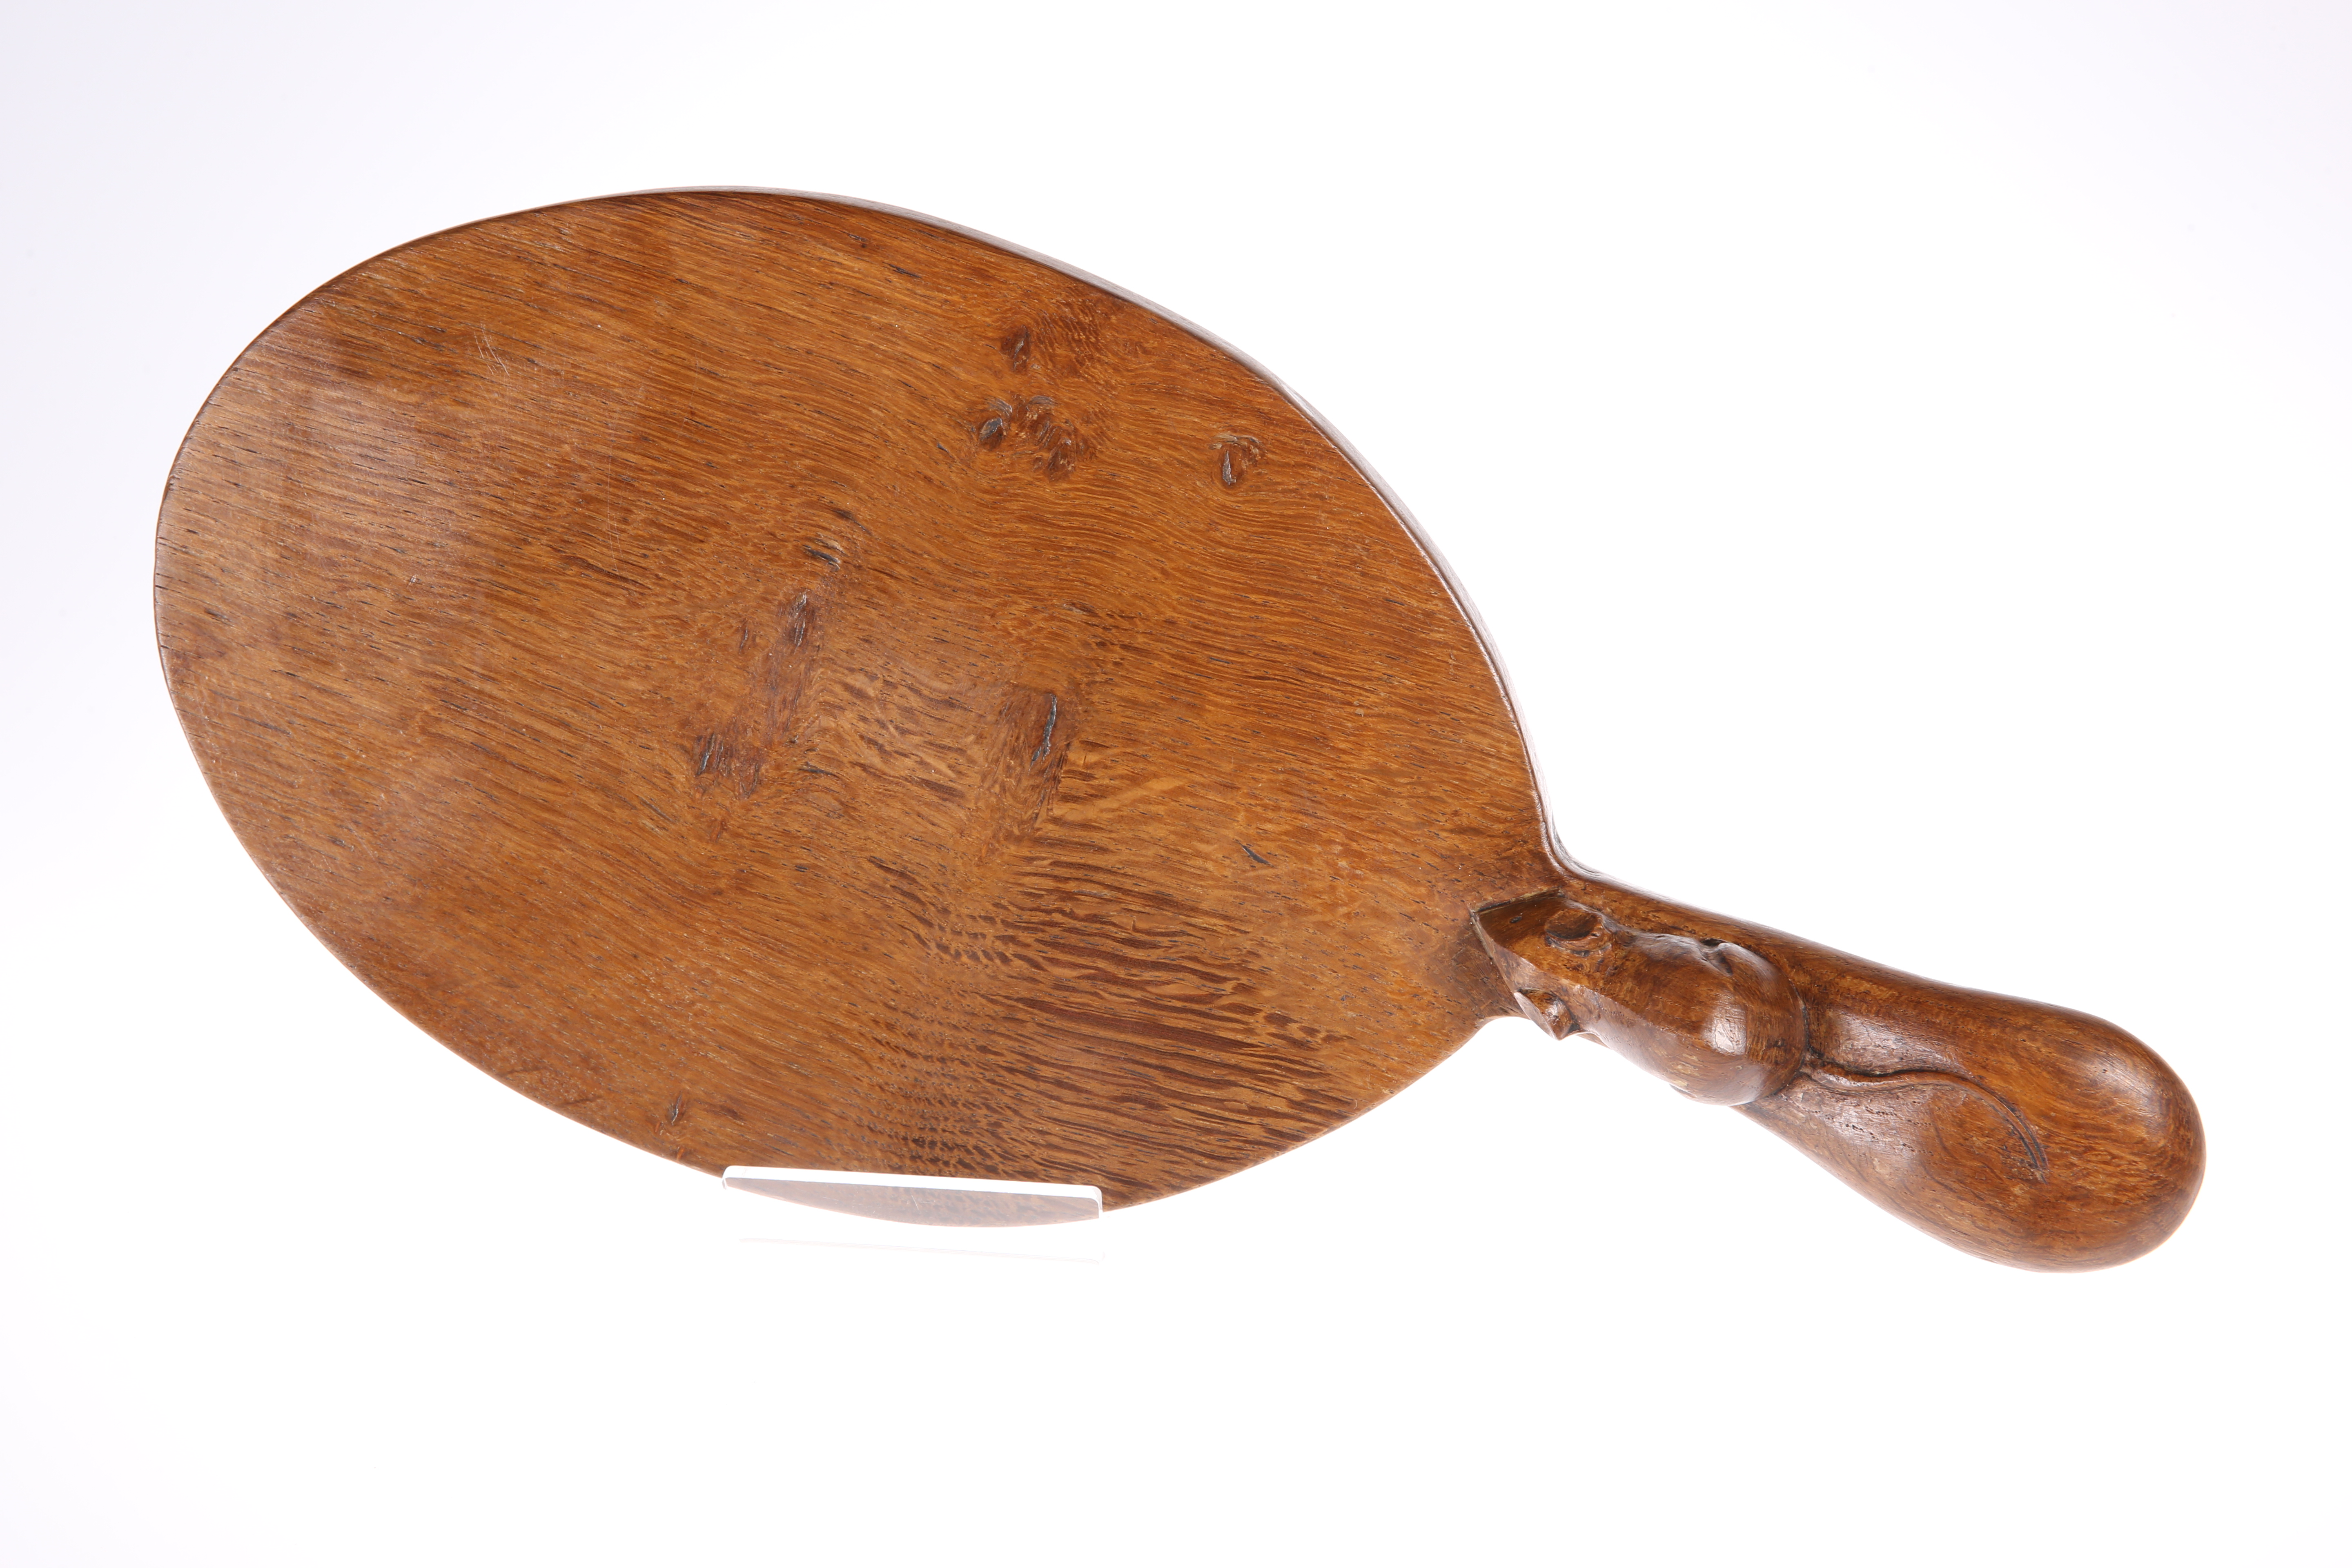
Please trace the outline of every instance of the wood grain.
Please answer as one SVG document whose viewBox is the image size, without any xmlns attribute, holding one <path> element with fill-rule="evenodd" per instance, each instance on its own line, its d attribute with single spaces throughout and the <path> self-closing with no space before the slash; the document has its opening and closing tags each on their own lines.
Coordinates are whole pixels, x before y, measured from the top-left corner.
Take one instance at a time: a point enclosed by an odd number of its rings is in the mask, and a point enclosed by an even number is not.
<svg viewBox="0 0 2352 1568">
<path fill-rule="evenodd" d="M 292 309 L 242 356 L 206 405 L 173 470 L 159 531 L 158 627 L 182 721 L 224 808 L 269 879 L 335 953 L 421 1026 L 507 1083 L 596 1128 L 693 1166 L 782 1165 L 1092 1183 L 1126 1204 L 1211 1181 L 1322 1132 L 1410 1082 L 1507 1005 L 1465 915 L 1548 878 L 1537 796 L 1505 694 L 1439 571 L 1342 449 L 1251 367 L 1151 310 L 1034 260 L 909 217 L 800 197 L 700 192 L 623 198 L 531 212 L 433 237 L 356 268 Z"/>
<path fill-rule="evenodd" d="M 1467 609 L 1407 520 L 1328 430 L 1254 366 L 1154 310 L 1039 259 L 915 216 L 810 196 L 708 190 L 620 197 L 528 212 L 430 237 L 353 268 L 289 310 L 243 354 L 204 407 L 175 464 L 158 529 L 158 632 L 177 710 L 224 811 L 274 885 L 342 961 L 432 1035 L 524 1093 L 616 1137 L 696 1167 L 768 1166 L 1094 1184 L 1113 1206 L 1185 1190 L 1295 1146 L 1367 1110 L 1515 1007 L 1558 1034 L 1591 1033 L 1698 1099 L 1737 1105 L 1913 1223 L 1985 1257 L 2036 1268 L 2101 1267 L 2160 1242 L 2193 1201 L 2203 1157 L 2193 1102 L 2153 1052 L 2096 1019 L 1937 985 L 1609 883 L 1555 854 L 1510 704 Z"/>
</svg>

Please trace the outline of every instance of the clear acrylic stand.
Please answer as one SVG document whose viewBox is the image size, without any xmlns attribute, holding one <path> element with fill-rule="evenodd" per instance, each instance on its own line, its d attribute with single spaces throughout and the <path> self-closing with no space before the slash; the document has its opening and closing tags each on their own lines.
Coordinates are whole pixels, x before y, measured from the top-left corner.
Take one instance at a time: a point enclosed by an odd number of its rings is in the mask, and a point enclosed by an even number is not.
<svg viewBox="0 0 2352 1568">
<path fill-rule="evenodd" d="M 728 1192 L 772 1201 L 755 1204 L 730 1195 L 729 1219 L 744 1242 L 1097 1263 L 1102 1256 L 1100 1189 L 1084 1185 L 804 1169 L 728 1167 L 721 1180 Z"/>
</svg>

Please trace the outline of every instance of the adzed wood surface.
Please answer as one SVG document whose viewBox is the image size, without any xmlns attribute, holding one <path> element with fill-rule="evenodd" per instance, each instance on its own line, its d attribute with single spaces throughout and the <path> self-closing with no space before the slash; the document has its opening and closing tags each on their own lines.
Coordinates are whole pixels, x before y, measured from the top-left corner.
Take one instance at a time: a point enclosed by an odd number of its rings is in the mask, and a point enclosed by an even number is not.
<svg viewBox="0 0 2352 1568">
<path fill-rule="evenodd" d="M 797 196 L 693 192 L 531 211 L 429 237 L 353 268 L 292 309 L 238 360 L 198 418 L 172 477 L 159 531 L 158 622 L 182 721 L 224 808 L 269 879 L 335 953 L 425 1029 L 515 1088 L 612 1135 L 701 1169 L 772 1165 L 1091 1183 L 1122 1204 L 1195 1186 L 1316 1136 L 1407 1084 L 1507 1005 L 1465 916 L 1549 877 L 1535 789 L 1507 703 L 1477 638 L 1416 540 L 1330 437 L 1253 369 L 1155 312 L 1037 261 L 909 217 Z"/>
<path fill-rule="evenodd" d="M 1186 1190 L 1318 1136 L 1404 1086 L 1499 1013 L 1601 1040 L 1700 1100 L 1736 1105 L 1912 1223 L 1982 1256 L 2033 1268 L 2094 1268 L 2138 1255 L 2179 1224 L 2201 1177 L 2203 1140 L 2188 1091 L 2147 1047 L 2096 1019 L 1926 982 L 1611 883 L 1554 853 L 1508 700 L 1465 609 L 1413 531 L 1330 434 L 1255 369 L 1160 313 L 1049 264 L 929 220 L 820 197 L 683 191 L 553 206 L 429 237 L 356 268 L 290 310 L 239 358 L 196 420 L 173 473 L 158 531 L 158 634 L 181 719 L 223 808 L 271 881 L 336 954 L 423 1027 L 511 1086 L 598 1129 L 682 1163 L 1092 1184 L 1112 1206 Z"/>
</svg>

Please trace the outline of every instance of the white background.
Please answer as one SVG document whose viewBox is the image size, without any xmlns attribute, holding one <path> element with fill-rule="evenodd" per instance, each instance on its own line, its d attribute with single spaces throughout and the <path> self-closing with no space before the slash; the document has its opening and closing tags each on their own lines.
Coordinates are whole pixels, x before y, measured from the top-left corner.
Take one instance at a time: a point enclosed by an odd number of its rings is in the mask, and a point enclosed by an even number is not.
<svg viewBox="0 0 2352 1568">
<path fill-rule="evenodd" d="M 0 989 L 0 1560 L 11 1564 L 2345 1563 L 2344 540 L 2352 493 L 2352 8 L 2282 3 L 1380 5 L 43 5 L 17 0 L 0 52 L 5 167 L 5 989 Z M 2156 1044 L 2199 1094 L 2212 1142 L 2205 1197 L 2169 1246 L 2108 1274 L 2037 1277 L 1969 1260 L 1889 1220 L 1757 1128 L 1688 1104 L 1599 1051 L 1500 1023 L 1404 1096 L 1315 1146 L 1211 1189 L 1117 1216 L 1100 1266 L 737 1244 L 715 1184 L 585 1131 L 505 1090 L 397 1019 L 303 933 L 232 841 L 178 736 L 153 656 L 148 595 L 153 510 L 184 426 L 243 343 L 313 285 L 436 227 L 556 199 L 692 183 L 853 193 L 998 234 L 1154 299 L 1256 356 L 1353 439 L 1452 560 L 1511 668 L 1564 840 L 1587 861 L 1657 889 L 1940 977 L 2093 1010 Z"/>
</svg>

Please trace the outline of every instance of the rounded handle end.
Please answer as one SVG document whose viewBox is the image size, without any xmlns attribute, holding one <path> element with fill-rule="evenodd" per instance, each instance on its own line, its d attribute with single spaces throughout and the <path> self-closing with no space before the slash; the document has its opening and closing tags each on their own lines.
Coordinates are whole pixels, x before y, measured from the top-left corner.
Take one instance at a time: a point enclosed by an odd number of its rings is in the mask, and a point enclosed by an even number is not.
<svg viewBox="0 0 2352 1568">
<path fill-rule="evenodd" d="M 1801 1074 L 1779 1094 L 1740 1108 L 1883 1206 L 1949 1244 L 1994 1261 L 2032 1269 L 2067 1271 L 2108 1268 L 2147 1254 L 2175 1232 L 2192 1206 L 2204 1176 L 2205 1140 L 2197 1108 L 2183 1081 L 2154 1051 L 2122 1029 L 2095 1017 L 2020 999 L 1963 990 L 1874 968 L 1840 970 L 1816 958 L 1797 985 L 1822 998 L 1822 1054 L 1843 1068 Z M 1925 1060 L 1944 1070 L 1902 1068 Z"/>
<path fill-rule="evenodd" d="M 1731 1105 L 1790 1142 L 1879 1205 L 1949 1244 L 1992 1261 L 2042 1270 L 2088 1270 L 2132 1260 L 2163 1242 L 2184 1220 L 2203 1179 L 2205 1141 L 2195 1104 L 2178 1075 L 2148 1047 L 2112 1024 L 2065 1009 L 1925 981 L 1777 932 L 1685 908 L 1582 876 L 1560 889 L 1480 910 L 1478 934 L 1522 1013 L 1557 1037 L 1590 1034 L 1695 1099 Z"/>
</svg>

